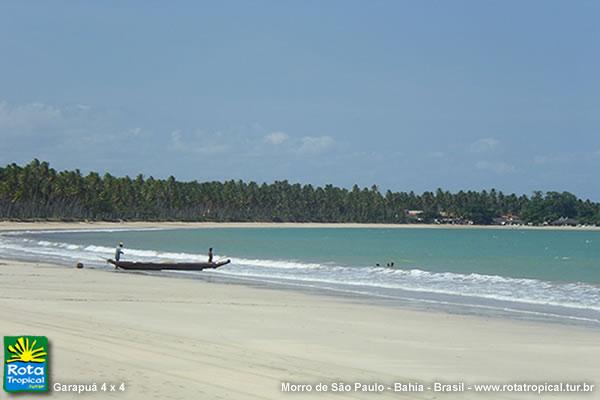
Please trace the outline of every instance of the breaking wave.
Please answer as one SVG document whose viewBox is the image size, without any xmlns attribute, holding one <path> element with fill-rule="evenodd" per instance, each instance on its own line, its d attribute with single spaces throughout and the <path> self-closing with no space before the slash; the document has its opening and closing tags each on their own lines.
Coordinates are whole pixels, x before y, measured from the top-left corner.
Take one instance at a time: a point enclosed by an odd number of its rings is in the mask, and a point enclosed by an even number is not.
<svg viewBox="0 0 600 400">
<path fill-rule="evenodd" d="M 432 272 L 417 268 L 353 267 L 331 263 L 308 263 L 297 260 L 252 259 L 225 255 L 220 258 L 229 258 L 233 261 L 228 267 L 208 272 L 212 274 L 260 279 L 276 279 L 284 282 L 329 285 L 342 285 L 360 288 L 361 292 L 380 289 L 430 293 L 530 304 L 565 307 L 574 309 L 600 311 L 600 287 L 586 283 L 565 283 L 473 273 L 465 274 L 446 272 Z M 106 268 L 105 260 L 114 256 L 114 248 L 90 244 L 81 245 L 45 240 L 37 240 L 35 236 L 13 235 L 0 235 L 0 254 L 10 258 L 52 261 L 67 264 L 82 262 L 89 266 L 100 268 Z M 147 261 L 207 261 L 204 254 L 164 252 L 154 250 L 126 248 L 126 257 Z"/>
</svg>

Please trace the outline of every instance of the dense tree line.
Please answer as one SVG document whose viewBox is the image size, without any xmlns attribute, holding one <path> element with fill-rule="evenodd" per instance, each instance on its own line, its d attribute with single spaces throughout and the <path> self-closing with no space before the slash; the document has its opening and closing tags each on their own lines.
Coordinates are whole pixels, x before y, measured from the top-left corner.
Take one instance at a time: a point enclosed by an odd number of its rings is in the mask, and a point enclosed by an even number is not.
<svg viewBox="0 0 600 400">
<path fill-rule="evenodd" d="M 512 194 L 506 195 L 499 191 L 461 191 L 456 193 L 440 190 L 421 194 L 388 191 L 382 194 L 376 186 L 361 189 L 356 185 L 350 190 L 329 185 L 318 187 L 278 181 L 271 184 L 239 181 L 215 182 L 178 182 L 172 176 L 167 179 L 144 178 L 141 174 L 134 178 L 113 176 L 107 173 L 102 176 L 94 172 L 84 175 L 79 170 L 59 172 L 51 168 L 48 163 L 34 160 L 24 167 L 12 164 L 0 169 L 0 219 L 98 220 L 169 220 L 192 221 L 255 221 L 395 223 L 444 221 L 459 222 L 472 221 L 479 224 L 490 224 L 495 218 L 505 215 L 518 216 L 525 223 L 543 224 L 561 218 L 571 218 L 585 224 L 600 224 L 600 204 L 582 200 L 567 192 L 535 192 L 531 197 Z M 405 210 L 421 210 L 417 217 L 409 215 Z"/>
</svg>

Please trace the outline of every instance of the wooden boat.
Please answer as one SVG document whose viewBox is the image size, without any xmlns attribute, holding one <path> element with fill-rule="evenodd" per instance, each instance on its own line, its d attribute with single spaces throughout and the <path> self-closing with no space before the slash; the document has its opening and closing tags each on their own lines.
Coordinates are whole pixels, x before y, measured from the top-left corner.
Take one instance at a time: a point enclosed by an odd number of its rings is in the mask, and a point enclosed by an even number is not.
<svg viewBox="0 0 600 400">
<path fill-rule="evenodd" d="M 110 259 L 106 261 L 118 268 L 128 270 L 147 270 L 151 271 L 170 270 L 197 271 L 205 269 L 215 269 L 230 263 L 230 259 L 216 262 L 179 263 L 159 262 L 161 263 L 143 262 L 117 261 Z"/>
</svg>

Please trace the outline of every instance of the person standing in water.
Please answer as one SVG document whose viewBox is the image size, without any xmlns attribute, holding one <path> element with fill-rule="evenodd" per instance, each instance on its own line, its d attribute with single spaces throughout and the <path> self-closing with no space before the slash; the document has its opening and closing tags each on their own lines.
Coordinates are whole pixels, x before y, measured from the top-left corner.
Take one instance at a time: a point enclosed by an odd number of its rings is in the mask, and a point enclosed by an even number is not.
<svg viewBox="0 0 600 400">
<path fill-rule="evenodd" d="M 123 242 L 120 242 L 115 251 L 115 261 L 119 262 L 121 255 L 125 254 L 124 253 L 123 248 Z"/>
<path fill-rule="evenodd" d="M 213 262 L 213 248 L 209 248 L 208 255 L 208 262 L 211 263 Z"/>
</svg>

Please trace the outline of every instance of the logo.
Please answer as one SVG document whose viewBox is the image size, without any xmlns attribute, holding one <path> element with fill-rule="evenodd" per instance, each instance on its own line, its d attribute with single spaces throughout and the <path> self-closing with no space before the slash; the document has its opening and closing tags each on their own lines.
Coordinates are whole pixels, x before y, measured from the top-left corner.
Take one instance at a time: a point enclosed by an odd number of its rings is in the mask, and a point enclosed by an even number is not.
<svg viewBox="0 0 600 400">
<path fill-rule="evenodd" d="M 44 392 L 48 390 L 48 341 L 46 337 L 42 336 L 4 336 L 4 390 L 7 392 Z"/>
</svg>

